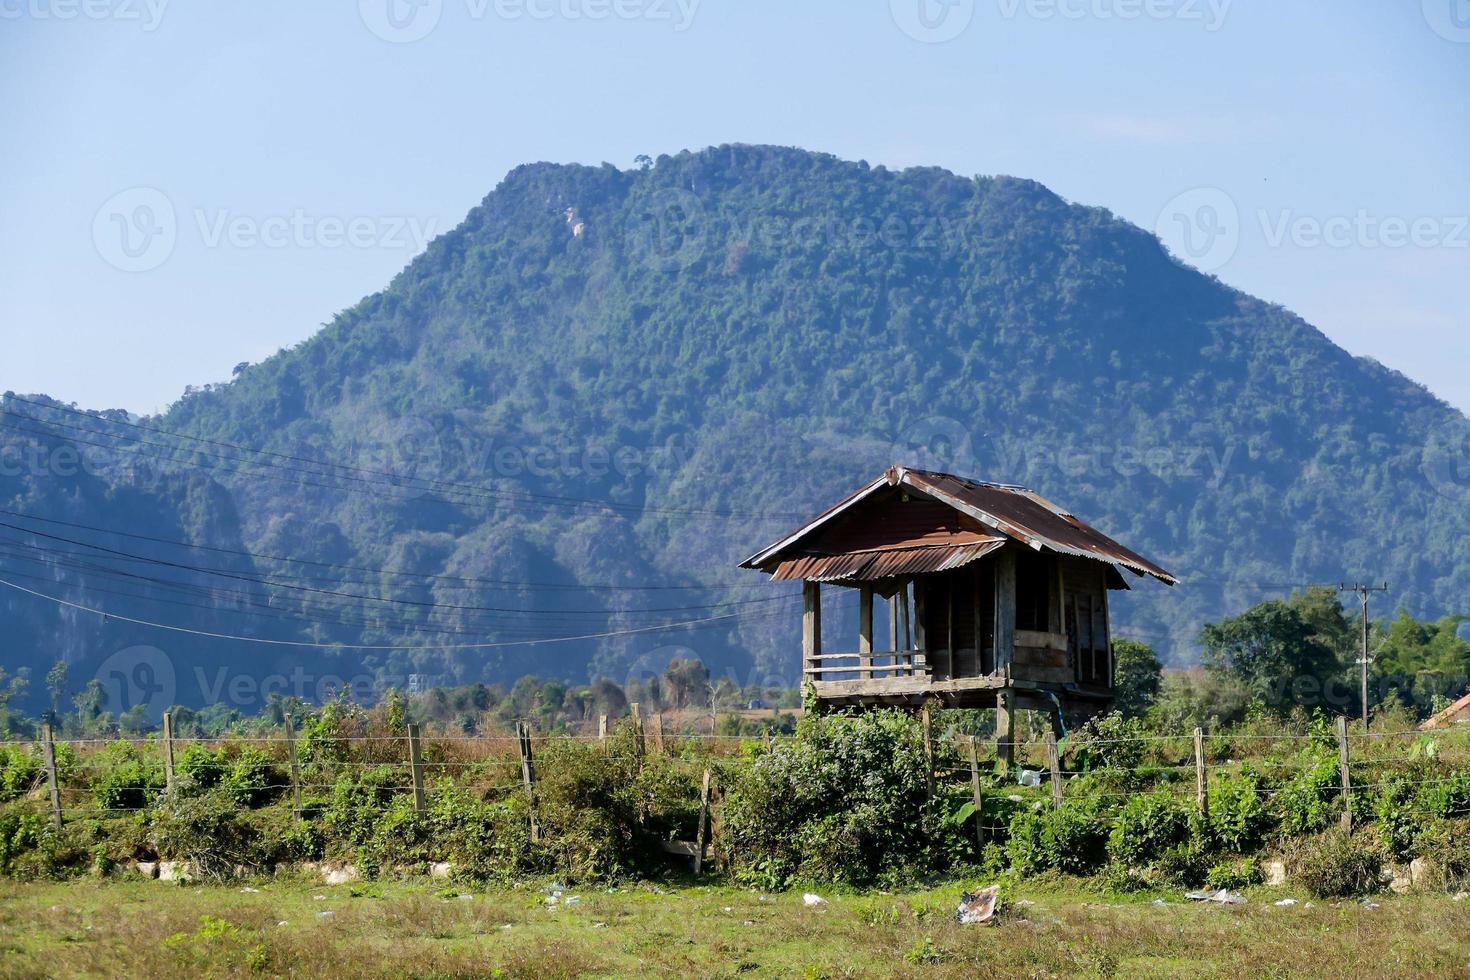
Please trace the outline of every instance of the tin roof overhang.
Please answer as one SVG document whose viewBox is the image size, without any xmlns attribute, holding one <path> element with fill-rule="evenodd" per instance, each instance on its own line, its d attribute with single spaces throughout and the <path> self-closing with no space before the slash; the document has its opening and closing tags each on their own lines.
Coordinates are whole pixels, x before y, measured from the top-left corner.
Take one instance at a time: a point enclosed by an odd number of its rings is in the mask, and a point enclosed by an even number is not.
<svg viewBox="0 0 1470 980">
<path fill-rule="evenodd" d="M 916 567 L 944 559 L 928 552 L 954 552 L 962 547 L 968 556 L 942 567 L 956 567 L 999 548 L 1006 539 L 1015 540 L 1033 548 L 1104 562 L 1173 585 L 1179 580 L 1172 574 L 1081 521 L 1038 494 L 1023 487 L 973 481 L 950 475 L 895 466 L 795 531 L 742 562 L 741 567 L 765 569 L 778 579 L 811 578 L 821 580 L 873 577 L 872 568 L 901 569 L 884 571 L 884 576 L 912 574 L 943 569 Z M 923 495 L 943 503 L 997 533 L 983 551 L 972 553 L 979 544 L 973 535 L 965 542 L 941 542 L 908 549 L 914 554 L 882 564 L 875 558 L 860 560 L 861 551 L 834 555 L 803 554 L 798 547 L 804 540 L 885 487 L 909 486 Z M 818 573 L 798 575 L 798 570 Z"/>
</svg>

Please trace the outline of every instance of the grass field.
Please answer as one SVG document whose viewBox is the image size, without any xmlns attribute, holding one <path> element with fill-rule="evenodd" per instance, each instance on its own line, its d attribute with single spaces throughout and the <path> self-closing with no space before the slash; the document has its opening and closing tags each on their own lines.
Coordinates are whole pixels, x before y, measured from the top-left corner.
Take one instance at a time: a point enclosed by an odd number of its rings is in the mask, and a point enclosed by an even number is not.
<svg viewBox="0 0 1470 980">
<path fill-rule="evenodd" d="M 1381 897 L 1375 909 L 1357 902 L 1274 905 L 1288 891 L 1256 889 L 1244 906 L 1153 904 L 1154 896 L 1107 899 L 1058 885 L 1022 886 L 999 926 L 957 926 L 951 918 L 962 884 L 890 895 L 831 895 L 829 904 L 807 908 L 800 894 L 765 895 L 733 888 L 638 885 L 619 889 L 568 890 L 554 908 L 547 903 L 548 883 L 490 891 L 444 888 L 422 881 L 327 887 L 301 881 L 273 880 L 227 886 L 182 886 L 158 882 L 85 880 L 68 883 L 0 883 L 0 973 L 7 977 L 130 976 L 336 976 L 681 977 L 1060 976 L 1397 977 L 1470 976 L 1470 903 L 1432 895 Z"/>
</svg>

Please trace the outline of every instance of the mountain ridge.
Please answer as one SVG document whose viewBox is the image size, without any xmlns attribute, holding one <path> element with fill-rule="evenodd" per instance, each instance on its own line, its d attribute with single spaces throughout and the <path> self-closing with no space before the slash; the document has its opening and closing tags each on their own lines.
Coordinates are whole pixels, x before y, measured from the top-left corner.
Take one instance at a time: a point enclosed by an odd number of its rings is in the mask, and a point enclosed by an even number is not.
<svg viewBox="0 0 1470 980">
<path fill-rule="evenodd" d="M 1458 466 L 1438 482 L 1425 461 L 1432 432 L 1458 433 L 1465 417 L 1403 374 L 1341 349 L 1302 318 L 1177 263 L 1151 234 L 1102 209 L 1074 204 L 1024 177 L 960 177 L 935 167 L 892 170 L 794 149 L 732 145 L 662 157 L 644 170 L 541 163 L 516 167 L 452 230 L 437 238 L 382 289 L 348 308 L 305 341 L 239 373 L 230 383 L 192 391 L 148 424 L 195 437 L 491 489 L 485 498 L 396 490 L 387 500 L 229 473 L 217 465 L 209 477 L 238 509 L 241 550 L 314 556 L 434 574 L 537 581 L 731 586 L 743 554 L 896 462 L 1028 485 L 1186 578 L 1180 590 L 1144 589 L 1120 604 L 1120 625 L 1185 661 L 1198 624 L 1285 587 L 1359 575 L 1407 582 L 1393 598 L 1421 615 L 1455 611 L 1470 577 Z M 362 658 L 368 672 L 400 672 L 414 665 L 466 679 L 509 679 L 519 672 L 624 677 L 674 655 L 701 655 L 719 669 L 793 679 L 795 620 L 788 614 L 696 634 L 625 638 L 480 656 L 404 654 Z M 551 635 L 556 602 L 529 593 L 491 636 Z M 60 507 L 67 494 L 57 481 L 0 482 L 0 499 Z M 488 631 L 487 622 L 437 613 L 428 621 Z M 419 590 L 440 605 L 462 595 L 440 585 Z M 551 497 L 610 501 L 612 508 L 550 503 Z M 757 583 L 702 600 L 762 594 Z M 37 616 L 0 596 L 5 616 Z M 629 629 L 636 616 L 609 616 L 603 625 Z M 165 487 L 160 513 L 183 491 Z M 177 451 L 164 472 L 187 470 Z M 365 616 L 372 603 L 342 606 Z"/>
</svg>

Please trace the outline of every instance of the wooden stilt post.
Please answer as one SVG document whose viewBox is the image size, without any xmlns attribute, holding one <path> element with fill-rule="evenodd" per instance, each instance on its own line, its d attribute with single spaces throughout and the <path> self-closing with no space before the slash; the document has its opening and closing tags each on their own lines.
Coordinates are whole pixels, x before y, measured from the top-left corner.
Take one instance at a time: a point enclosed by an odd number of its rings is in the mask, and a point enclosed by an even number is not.
<svg viewBox="0 0 1470 980">
<path fill-rule="evenodd" d="M 976 736 L 971 736 L 968 741 L 971 782 L 977 843 L 978 847 L 983 849 L 985 832 L 982 807 L 983 801 L 978 761 L 977 740 Z"/>
<path fill-rule="evenodd" d="M 49 796 L 53 822 L 56 829 L 60 829 L 62 822 L 62 815 L 53 732 L 51 724 L 42 725 L 43 744 L 43 758 L 47 774 Z"/>
<path fill-rule="evenodd" d="M 1056 737 L 1054 733 L 1048 732 L 1045 738 L 1052 796 L 1053 808 L 1060 808 L 1062 804 L 1062 786 L 1059 757 Z"/>
<path fill-rule="evenodd" d="M 172 792 L 175 785 L 175 751 L 172 718 L 172 712 L 164 712 L 162 719 L 162 736 L 165 772 L 165 786 L 167 791 Z"/>
<path fill-rule="evenodd" d="M 421 815 L 426 812 L 426 804 L 420 727 L 418 723 L 409 723 L 407 727 L 407 735 L 415 811 Z"/>
<path fill-rule="evenodd" d="M 1350 833 L 1353 826 L 1349 744 L 1347 734 L 1347 716 L 1339 716 L 1337 722 L 1337 740 L 1339 745 L 1340 763 L 1340 776 L 1343 811 L 1341 819 L 1341 826 L 1344 832 Z"/>
<path fill-rule="evenodd" d="M 539 841 L 539 829 L 535 790 L 535 777 L 531 737 L 529 725 L 525 723 L 517 723 L 517 732 L 524 787 L 527 793 L 530 819 L 530 835 L 533 842 Z"/>
<path fill-rule="evenodd" d="M 284 718 L 284 727 L 295 815 L 299 818 L 301 814 L 301 784 L 295 732 L 290 718 L 288 714 Z"/>
<path fill-rule="evenodd" d="M 999 690 L 997 694 L 996 721 L 996 759 L 998 771 L 1002 773 L 1008 773 L 1013 762 L 1014 740 L 1014 694 L 1009 690 Z"/>
<path fill-rule="evenodd" d="M 1199 813 L 1203 815 L 1208 813 L 1208 788 L 1204 749 L 1203 732 L 1202 727 L 1195 727 L 1194 732 L 1194 753 L 1196 772 L 1197 804 Z"/>
<path fill-rule="evenodd" d="M 859 613 L 859 678 L 869 680 L 873 679 L 873 591 L 871 586 L 861 586 L 860 590 Z"/>
<path fill-rule="evenodd" d="M 705 769 L 703 776 L 700 812 L 698 824 L 693 870 L 696 875 L 701 873 L 703 864 L 706 844 L 709 817 L 711 782 L 711 770 Z"/>
</svg>

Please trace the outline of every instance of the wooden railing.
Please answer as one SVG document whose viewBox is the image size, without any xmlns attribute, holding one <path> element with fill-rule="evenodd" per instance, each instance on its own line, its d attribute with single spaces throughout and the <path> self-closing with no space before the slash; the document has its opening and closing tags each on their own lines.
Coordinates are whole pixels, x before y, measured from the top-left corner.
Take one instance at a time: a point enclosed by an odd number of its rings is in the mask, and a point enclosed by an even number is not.
<svg viewBox="0 0 1470 980">
<path fill-rule="evenodd" d="M 825 653 L 806 659 L 804 673 L 815 680 L 836 679 L 826 675 L 843 674 L 858 679 L 898 677 L 928 676 L 930 668 L 924 651 L 918 650 L 900 651 L 876 651 L 870 654 L 856 653 Z"/>
</svg>

